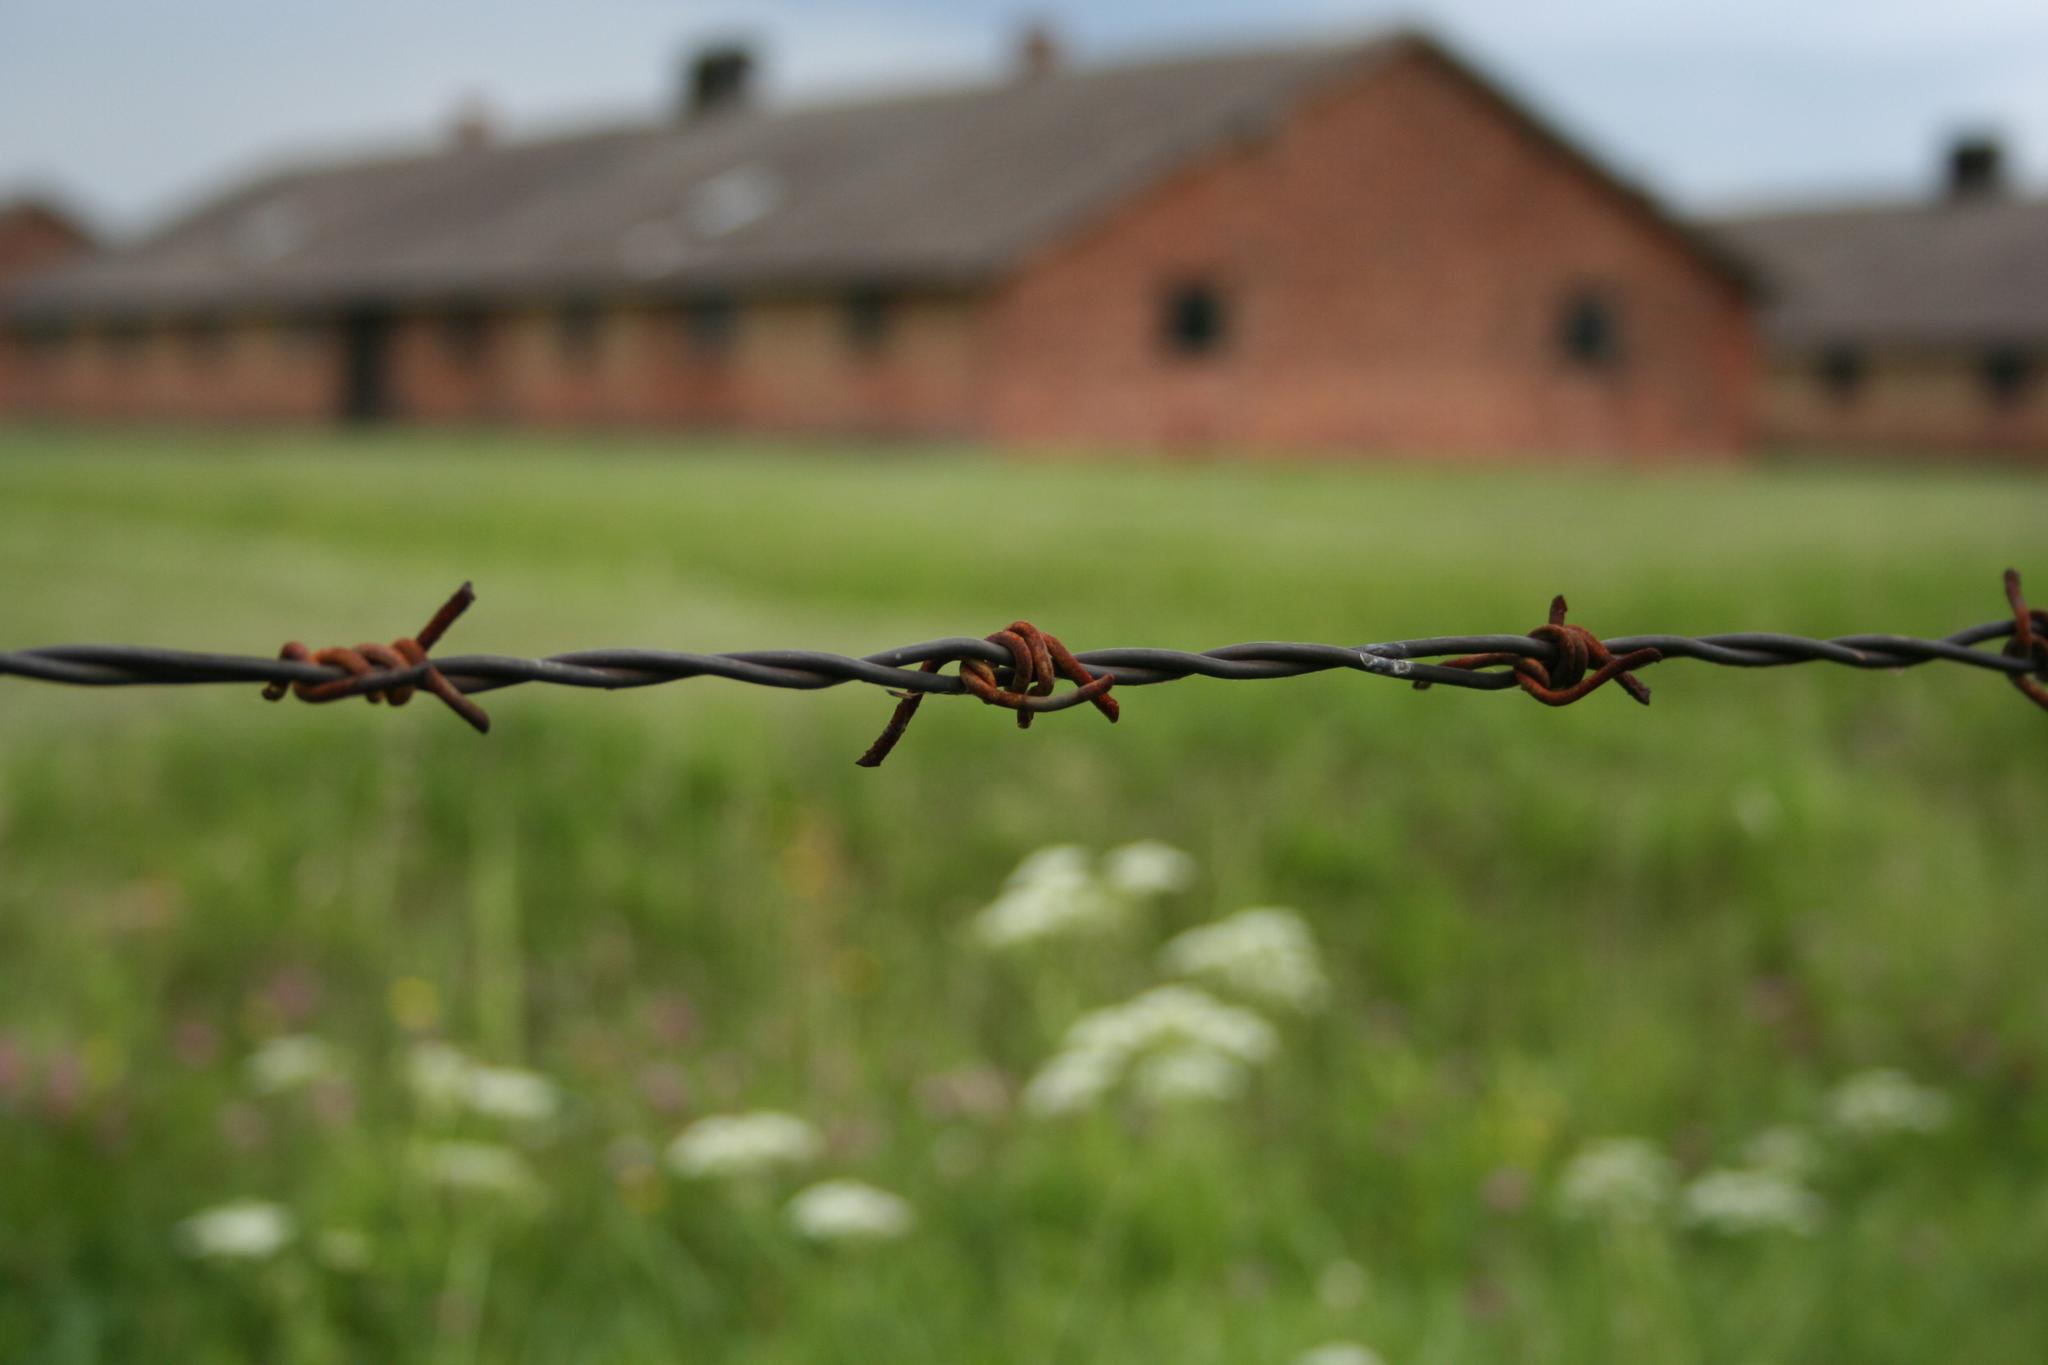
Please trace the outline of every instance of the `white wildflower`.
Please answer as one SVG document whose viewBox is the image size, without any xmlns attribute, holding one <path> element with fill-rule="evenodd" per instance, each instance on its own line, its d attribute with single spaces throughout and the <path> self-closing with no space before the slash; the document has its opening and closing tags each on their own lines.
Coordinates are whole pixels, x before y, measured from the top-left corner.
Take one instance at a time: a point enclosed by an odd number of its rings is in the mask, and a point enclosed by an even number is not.
<svg viewBox="0 0 2048 1365">
<path fill-rule="evenodd" d="M 511 1196 L 527 1196 L 538 1192 L 540 1185 L 529 1164 L 519 1152 L 501 1144 L 471 1141 L 441 1141 L 424 1145 L 419 1152 L 421 1166 L 430 1180 L 453 1190 Z"/>
<path fill-rule="evenodd" d="M 1126 907 L 1093 877 L 1084 854 L 1077 846 L 1063 845 L 1041 850 L 1027 858 L 1012 875 L 1000 896 L 974 919 L 971 932 L 984 946 L 997 949 L 1015 948 L 1069 935 L 1099 932 L 1121 921 Z"/>
<path fill-rule="evenodd" d="M 231 1260 L 261 1260 L 273 1257 L 291 1241 L 295 1224 L 289 1212 L 278 1204 L 259 1201 L 236 1201 L 206 1209 L 178 1223 L 176 1231 L 186 1253 L 199 1258 Z"/>
<path fill-rule="evenodd" d="M 1182 891 L 1192 883 L 1196 871 L 1194 861 L 1188 854 L 1161 841 L 1143 840 L 1111 849 L 1103 858 L 1103 877 L 1109 886 L 1124 895 L 1138 897 Z"/>
<path fill-rule="evenodd" d="M 1224 1003 L 1187 985 L 1154 987 L 1127 1002 L 1089 1012 L 1070 1025 L 1061 1048 L 1025 1089 L 1024 1104 L 1031 1111 L 1045 1116 L 1085 1108 L 1109 1092 L 1132 1066 L 1157 1054 L 1182 1057 L 1148 1072 L 1141 1093 L 1149 1100 L 1193 1098 L 1197 1090 L 1214 1099 L 1226 1085 L 1242 1090 L 1240 1072 L 1267 1061 L 1278 1049 L 1278 1036 L 1271 1024 L 1253 1011 Z M 1223 1080 L 1225 1070 L 1234 1072 L 1230 1081 Z M 1187 1054 L 1201 1054 L 1201 1060 L 1189 1060 Z"/>
<path fill-rule="evenodd" d="M 1795 1180 L 1776 1171 L 1728 1169 L 1706 1172 L 1685 1186 L 1682 1197 L 1683 1218 L 1688 1224 L 1731 1235 L 1783 1231 L 1804 1235 L 1813 1233 L 1820 1223 L 1823 1205 L 1818 1197 Z"/>
<path fill-rule="evenodd" d="M 1021 1102 L 1027 1111 L 1043 1116 L 1070 1113 L 1090 1107 L 1115 1087 L 1125 1065 L 1125 1057 L 1121 1052 L 1095 1048 L 1069 1048 L 1055 1054 L 1029 1082 L 1022 1093 Z"/>
<path fill-rule="evenodd" d="M 1745 1144 L 1743 1150 L 1744 1162 L 1750 1169 L 1773 1172 L 1795 1179 L 1811 1176 L 1823 1163 L 1823 1155 L 1819 1143 L 1807 1130 L 1791 1125 L 1778 1125 L 1758 1133 Z"/>
<path fill-rule="evenodd" d="M 446 1110 L 457 1108 L 467 1100 L 472 1076 L 476 1064 L 461 1050 L 445 1042 L 427 1041 L 415 1045 L 406 1056 L 406 1074 L 409 1085 L 420 1102 L 431 1109 Z"/>
<path fill-rule="evenodd" d="M 1137 1052 L 1181 1043 L 1204 1046 L 1252 1064 L 1264 1063 L 1278 1048 L 1278 1036 L 1272 1025 L 1253 1011 L 1224 1003 L 1198 989 L 1176 985 L 1153 987 L 1124 1004 L 1091 1011 L 1074 1022 L 1067 1032 L 1067 1045 Z"/>
<path fill-rule="evenodd" d="M 407 1057 L 407 1079 L 415 1095 L 425 1107 L 444 1113 L 463 1108 L 485 1117 L 516 1122 L 541 1122 L 553 1117 L 560 1107 L 560 1091 L 553 1081 L 540 1073 L 519 1068 L 484 1065 L 449 1043 L 428 1040 L 413 1047 Z"/>
<path fill-rule="evenodd" d="M 1946 1126 L 1950 1116 L 1950 1101 L 1940 1090 L 1918 1084 L 1898 1069 L 1884 1068 L 1862 1071 L 1842 1081 L 1828 1097 L 1828 1111 L 1834 1125 L 1856 1136 L 1872 1137 L 1897 1132 L 1934 1132 Z"/>
<path fill-rule="evenodd" d="M 339 1055 L 334 1047 L 323 1039 L 309 1035 L 287 1035 L 266 1040 L 248 1058 L 245 1065 L 250 1087 L 263 1094 L 278 1094 L 304 1087 L 339 1074 L 340 1066 Z"/>
<path fill-rule="evenodd" d="M 744 1177 L 802 1164 L 816 1157 L 822 1144 L 815 1128 L 797 1116 L 773 1111 L 705 1117 L 689 1126 L 667 1147 L 666 1160 L 677 1173 L 689 1177 Z"/>
<path fill-rule="evenodd" d="M 1206 1047 L 1187 1046 L 1153 1054 L 1139 1062 L 1133 1074 L 1133 1087 L 1140 1096 L 1156 1104 L 1231 1100 L 1243 1094 L 1249 1083 L 1249 1070 L 1242 1060 Z"/>
<path fill-rule="evenodd" d="M 541 1122 L 553 1117 L 560 1105 L 560 1091 L 550 1079 L 534 1071 L 507 1067 L 477 1066 L 469 1070 L 463 1098 L 471 1110 L 486 1117 L 518 1122 Z"/>
<path fill-rule="evenodd" d="M 369 1269 L 372 1257 L 370 1239 L 357 1229 L 335 1228 L 322 1231 L 315 1241 L 315 1252 L 319 1261 L 328 1268 L 339 1272 L 356 1273 Z"/>
<path fill-rule="evenodd" d="M 1317 1008 L 1326 1000 L 1328 985 L 1312 933 L 1298 914 L 1282 908 L 1264 907 L 1241 911 L 1213 924 L 1189 930 L 1168 941 L 1160 951 L 1161 967 L 1173 974 L 1195 978 L 1269 1004 L 1304 1010 Z"/>
<path fill-rule="evenodd" d="M 1092 870 L 1089 852 L 1079 844 L 1061 844 L 1043 847 L 1027 855 L 1009 875 L 1006 881 L 1006 890 L 1048 881 L 1065 882 L 1087 878 Z"/>
<path fill-rule="evenodd" d="M 1296 1357 L 1294 1365 L 1382 1365 L 1382 1356 L 1367 1347 L 1357 1342 L 1331 1342 L 1313 1348 Z"/>
<path fill-rule="evenodd" d="M 1625 1222 L 1647 1222 L 1670 1198 L 1674 1181 L 1674 1164 L 1658 1147 L 1643 1139 L 1626 1137 L 1602 1139 L 1586 1146 L 1566 1164 L 1557 1189 L 1558 1210 L 1567 1217 L 1608 1219 Z"/>
<path fill-rule="evenodd" d="M 821 1242 L 867 1242 L 892 1240 L 907 1234 L 915 1221 L 911 1205 L 899 1196 L 855 1180 L 834 1179 L 811 1186 L 790 1199 L 786 1212 L 790 1222 L 804 1237 Z"/>
</svg>

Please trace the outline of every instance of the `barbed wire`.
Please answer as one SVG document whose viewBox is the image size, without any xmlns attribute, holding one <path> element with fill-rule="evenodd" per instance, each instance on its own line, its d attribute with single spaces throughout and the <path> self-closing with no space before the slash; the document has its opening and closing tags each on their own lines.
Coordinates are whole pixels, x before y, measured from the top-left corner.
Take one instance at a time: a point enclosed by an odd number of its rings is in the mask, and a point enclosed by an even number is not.
<svg viewBox="0 0 2048 1365">
<path fill-rule="evenodd" d="M 418 690 L 430 691 L 481 733 L 490 720 L 470 696 L 525 683 L 616 690 L 711 677 L 769 687 L 809 691 L 860 682 L 891 690 L 899 705 L 886 730 L 859 762 L 876 767 L 897 743 L 926 695 L 967 695 L 1016 713 L 1021 727 L 1036 715 L 1091 703 L 1113 723 L 1120 713 L 1111 689 L 1161 684 L 1195 677 L 1248 682 L 1344 669 L 1412 684 L 1493 691 L 1517 688 L 1549 706 L 1572 705 L 1612 680 L 1645 705 L 1651 694 L 1636 672 L 1660 662 L 1681 658 L 1738 669 L 1826 662 L 1863 670 L 1895 670 L 1943 661 L 1999 673 L 2036 704 L 2048 711 L 2048 611 L 2027 608 L 2017 571 L 2006 570 L 2003 587 L 2012 616 L 1932 639 L 1882 633 L 1818 639 L 1759 631 L 1693 636 L 1650 634 L 1605 638 L 1565 620 L 1565 598 L 1554 598 L 1547 622 L 1526 635 L 1449 635 L 1348 646 L 1293 642 L 1250 642 L 1200 652 L 1120 646 L 1072 654 L 1058 639 L 1021 620 L 987 637 L 935 639 L 858 657 L 813 650 L 769 650 L 703 654 L 634 648 L 587 649 L 537 659 L 480 654 L 428 659 L 428 651 L 475 599 L 465 582 L 419 633 L 390 643 L 311 650 L 294 640 L 274 658 L 133 645 L 71 644 L 0 652 L 0 675 L 85 687 L 262 683 L 265 698 L 328 702 L 354 695 L 401 706 Z"/>
</svg>

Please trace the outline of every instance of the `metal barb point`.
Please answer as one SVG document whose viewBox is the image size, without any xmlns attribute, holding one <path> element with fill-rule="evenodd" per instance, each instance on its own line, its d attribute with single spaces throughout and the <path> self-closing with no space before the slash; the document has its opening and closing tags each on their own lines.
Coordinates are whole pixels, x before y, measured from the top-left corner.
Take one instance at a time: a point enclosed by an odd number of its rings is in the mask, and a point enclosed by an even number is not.
<svg viewBox="0 0 2048 1365">
<path fill-rule="evenodd" d="M 270 682 L 261 693 L 269 701 L 279 701 L 288 691 L 302 701 L 318 704 L 360 694 L 373 704 L 381 701 L 395 707 L 404 706 L 421 687 L 432 693 L 479 733 L 489 733 L 489 716 L 428 661 L 427 652 L 476 599 L 471 583 L 465 581 L 415 636 L 401 637 L 387 645 L 367 643 L 354 647 L 331 647 L 313 652 L 298 640 L 290 641 L 279 651 L 279 659 L 343 669 L 343 676 L 322 682 Z M 384 681 L 386 673 L 406 675 L 407 681 Z"/>
<path fill-rule="evenodd" d="M 977 657 L 958 657 L 958 678 L 964 690 L 986 704 L 1015 711 L 1019 729 L 1028 729 L 1034 716 L 1086 703 L 1094 705 L 1113 724 L 1120 718 L 1120 704 L 1108 694 L 1115 681 L 1109 673 L 1093 674 L 1054 636 L 1021 619 L 984 639 L 1010 653 L 1007 688 L 997 666 Z M 921 704 L 923 692 L 904 693 L 883 732 L 856 762 L 861 767 L 879 767 L 900 740 Z M 1074 690 L 1055 696 L 1056 680 L 1062 677 L 1076 684 Z M 933 658 L 922 663 L 923 672 L 937 672 L 945 660 Z"/>
<path fill-rule="evenodd" d="M 2012 634 L 2002 652 L 2007 657 L 2034 663 L 2033 676 L 2019 672 L 2009 675 L 2014 686 L 2044 710 L 2048 710 L 2048 611 L 2029 609 L 2023 596 L 2020 575 L 2016 569 L 2008 568 L 2004 575 L 2005 595 L 2014 615 Z"/>
<path fill-rule="evenodd" d="M 1639 648 L 1618 656 L 1592 631 L 1566 622 L 1567 600 L 1561 593 L 1552 599 L 1546 624 L 1529 632 L 1530 638 L 1552 645 L 1556 655 L 1550 662 L 1510 652 L 1492 652 L 1469 655 L 1448 661 L 1443 667 L 1471 671 L 1500 666 L 1510 667 L 1520 688 L 1544 705 L 1563 707 L 1577 702 L 1611 680 L 1617 681 L 1634 700 L 1647 707 L 1652 697 L 1649 687 L 1634 675 L 1633 671 L 1661 661 L 1665 655 L 1655 647 Z M 1431 682 L 1424 680 L 1412 684 L 1418 690 L 1426 690 Z"/>
</svg>

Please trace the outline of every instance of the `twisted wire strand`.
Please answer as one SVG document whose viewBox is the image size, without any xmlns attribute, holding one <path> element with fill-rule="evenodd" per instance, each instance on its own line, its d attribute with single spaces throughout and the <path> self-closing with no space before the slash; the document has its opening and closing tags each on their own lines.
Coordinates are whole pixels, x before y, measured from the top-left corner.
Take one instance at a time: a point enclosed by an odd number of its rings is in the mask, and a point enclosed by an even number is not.
<svg viewBox="0 0 2048 1365">
<path fill-rule="evenodd" d="M 0 651 L 0 675 L 85 687 L 278 683 L 335 684 L 332 696 L 355 696 L 418 685 L 435 668 L 466 695 L 533 683 L 614 691 L 712 677 L 767 687 L 813 691 L 858 682 L 903 692 L 962 696 L 968 691 L 956 675 L 921 670 L 924 662 L 984 661 L 1007 679 L 1013 658 L 1009 650 L 986 639 L 949 636 L 855 657 L 814 650 L 761 650 L 706 654 L 636 648 L 599 648 L 533 658 L 478 654 L 437 657 L 429 663 L 354 675 L 341 668 L 289 659 L 121 644 L 73 644 Z M 1146 647 L 1116 647 L 1076 652 L 1077 660 L 1094 673 L 1108 673 L 1120 688 L 1161 684 L 1196 677 L 1240 681 L 1286 678 L 1334 670 L 1483 691 L 1514 688 L 1514 673 L 1450 668 L 1426 660 L 1479 653 L 1504 653 L 1553 664 L 1559 652 L 1553 644 L 1525 635 L 1461 635 L 1346 645 L 1297 642 L 1249 642 L 1198 652 Z M 1666 661 L 1681 658 L 1735 668 L 1766 668 L 1823 662 L 1864 670 L 1893 670 L 1946 661 L 2018 678 L 2039 672 L 2039 662 L 1978 647 L 2015 636 L 2013 620 L 1987 622 L 1935 639 L 1876 633 L 1821 639 L 1765 632 L 1737 632 L 1694 637 L 1658 634 L 1609 637 L 1603 643 L 1617 655 L 1655 648 Z"/>
</svg>

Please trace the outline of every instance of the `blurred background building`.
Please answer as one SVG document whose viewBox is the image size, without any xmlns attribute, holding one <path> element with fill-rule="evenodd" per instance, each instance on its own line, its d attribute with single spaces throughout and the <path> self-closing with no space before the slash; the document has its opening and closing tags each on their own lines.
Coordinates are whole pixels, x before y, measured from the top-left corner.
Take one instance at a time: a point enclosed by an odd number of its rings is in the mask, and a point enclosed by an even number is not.
<svg viewBox="0 0 2048 1365">
<path fill-rule="evenodd" d="M 1363 41 L 1069 69 L 1052 34 L 1034 27 L 1020 41 L 1010 79 L 985 86 L 781 110 L 756 103 L 752 53 L 727 46 L 694 54 L 667 124 L 501 144 L 481 107 L 465 106 L 435 151 L 289 168 L 233 188 L 131 246 L 57 265 L 11 286 L 0 398 L 13 413 L 233 420 L 385 419 L 668 425 L 1095 445 L 1263 449 L 1733 451 L 1750 437 L 1753 330 L 1746 276 L 1725 252 L 1614 176 L 1433 40 L 1405 31 Z"/>
<path fill-rule="evenodd" d="M 1881 446 L 1923 450 L 1990 449 L 2048 450 L 2048 405 L 2040 391 L 2041 356 L 2048 347 L 2048 201 L 2017 197 L 2008 185 L 2003 148 L 1993 136 L 1969 135 L 1952 145 L 1936 192 L 1916 201 L 1820 206 L 1731 220 L 1722 226 L 1731 247 L 1753 260 L 1769 285 L 1763 319 L 1769 359 L 1761 419 L 1770 438 L 1806 447 Z"/>
<path fill-rule="evenodd" d="M 681 64 L 669 118 L 556 136 L 504 138 L 481 100 L 459 105 L 437 145 L 391 154 L 285 162 L 104 251 L 58 208 L 31 201 L 0 211 L 0 413 L 39 418 L 586 424 L 1237 451 L 1729 452 L 1757 445 L 2048 451 L 2048 407 L 2037 379 L 2048 340 L 2048 203 L 2013 192 L 1996 136 L 1957 140 L 1937 191 L 1913 201 L 1800 207 L 1694 224 L 1674 216 L 1431 37 L 1401 30 L 1368 39 L 1074 65 L 1046 26 L 1024 29 L 1003 80 L 795 105 L 761 100 L 757 55 L 743 43 L 698 48 Z"/>
</svg>

